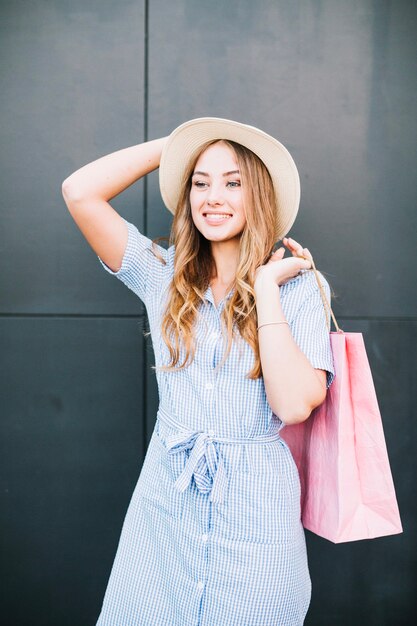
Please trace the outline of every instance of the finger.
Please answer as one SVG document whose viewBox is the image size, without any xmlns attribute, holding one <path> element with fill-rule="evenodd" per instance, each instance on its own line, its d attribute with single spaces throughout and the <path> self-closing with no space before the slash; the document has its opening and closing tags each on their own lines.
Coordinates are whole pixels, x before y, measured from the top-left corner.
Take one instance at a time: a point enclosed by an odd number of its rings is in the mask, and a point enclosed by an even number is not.
<svg viewBox="0 0 417 626">
<path fill-rule="evenodd" d="M 288 239 L 289 246 L 292 250 L 297 251 L 302 250 L 302 247 L 300 243 L 299 243 L 295 240 L 291 238 Z"/>
<path fill-rule="evenodd" d="M 288 248 L 292 250 L 297 242 L 294 240 L 290 238 L 283 238 L 283 244 Z"/>
<path fill-rule="evenodd" d="M 312 269 L 312 262 L 311 260 L 307 258 L 303 258 L 299 257 L 300 269 L 300 273 L 305 270 L 309 270 Z"/>
<path fill-rule="evenodd" d="M 308 248 L 304 248 L 303 251 L 303 256 L 311 261 L 312 260 L 312 256 Z"/>
<path fill-rule="evenodd" d="M 312 256 L 308 248 L 303 248 L 299 243 L 294 249 L 294 250 L 293 254 L 298 257 L 305 259 L 308 259 L 311 263 L 312 259 Z"/>
<path fill-rule="evenodd" d="M 288 239 L 290 249 L 293 255 L 296 256 L 303 256 L 303 247 L 298 242 L 291 238 Z"/>
<path fill-rule="evenodd" d="M 293 248 L 293 244 L 291 239 L 289 238 L 283 238 L 283 240 L 282 241 L 285 246 L 291 250 Z"/>
<path fill-rule="evenodd" d="M 281 247 L 271 254 L 270 259 L 268 260 L 273 260 L 273 261 L 282 259 L 285 253 L 285 248 Z"/>
</svg>

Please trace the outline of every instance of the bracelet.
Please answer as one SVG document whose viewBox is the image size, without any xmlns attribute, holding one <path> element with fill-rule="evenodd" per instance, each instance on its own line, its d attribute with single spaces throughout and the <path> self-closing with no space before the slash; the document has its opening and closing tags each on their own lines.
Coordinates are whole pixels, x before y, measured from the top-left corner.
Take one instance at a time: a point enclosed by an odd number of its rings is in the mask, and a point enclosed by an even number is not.
<svg viewBox="0 0 417 626">
<path fill-rule="evenodd" d="M 289 325 L 288 321 L 279 321 L 277 322 L 267 323 L 259 325 L 257 328 L 257 330 L 258 330 L 264 326 L 270 325 L 281 324 L 285 324 Z"/>
</svg>

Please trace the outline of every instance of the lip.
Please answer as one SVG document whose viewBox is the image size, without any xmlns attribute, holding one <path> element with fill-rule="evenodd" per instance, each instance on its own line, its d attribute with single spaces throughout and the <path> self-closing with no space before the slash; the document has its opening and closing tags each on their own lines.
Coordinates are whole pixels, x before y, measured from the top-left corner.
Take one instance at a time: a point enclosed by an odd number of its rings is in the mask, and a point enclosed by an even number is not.
<svg viewBox="0 0 417 626">
<path fill-rule="evenodd" d="M 216 215 L 220 215 L 223 213 L 219 212 L 204 212 L 204 214 L 202 214 L 204 220 L 210 225 L 215 226 L 224 224 L 225 222 L 229 220 L 233 217 L 232 215 L 228 213 L 224 213 L 225 215 L 229 215 L 230 217 L 219 219 L 212 216 Z"/>
<path fill-rule="evenodd" d="M 229 216 L 233 215 L 229 212 L 225 211 L 210 211 L 206 210 L 202 212 L 203 216 L 208 215 L 224 215 L 222 214 L 231 215 Z"/>
</svg>

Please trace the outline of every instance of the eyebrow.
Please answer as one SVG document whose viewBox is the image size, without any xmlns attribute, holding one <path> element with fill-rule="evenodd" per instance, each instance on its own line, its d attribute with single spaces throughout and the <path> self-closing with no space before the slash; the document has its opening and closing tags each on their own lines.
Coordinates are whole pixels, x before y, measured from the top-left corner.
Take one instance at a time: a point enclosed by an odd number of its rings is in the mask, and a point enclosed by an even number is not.
<svg viewBox="0 0 417 626">
<path fill-rule="evenodd" d="M 232 170 L 234 171 L 229 171 L 224 173 L 223 176 L 225 177 L 236 174 L 240 174 L 240 171 L 238 170 Z M 201 171 L 194 171 L 192 175 L 193 176 L 197 175 L 207 177 L 209 177 L 209 174 Z"/>
</svg>

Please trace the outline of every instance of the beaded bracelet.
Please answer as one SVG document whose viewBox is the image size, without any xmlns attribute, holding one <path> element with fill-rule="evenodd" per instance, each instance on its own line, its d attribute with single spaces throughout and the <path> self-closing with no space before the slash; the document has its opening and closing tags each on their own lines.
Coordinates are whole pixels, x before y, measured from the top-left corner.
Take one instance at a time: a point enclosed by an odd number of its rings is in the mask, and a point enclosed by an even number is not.
<svg viewBox="0 0 417 626">
<path fill-rule="evenodd" d="M 264 326 L 270 325 L 281 324 L 285 324 L 289 325 L 288 321 L 279 321 L 277 322 L 267 323 L 259 325 L 257 328 L 257 330 L 258 330 Z"/>
</svg>

